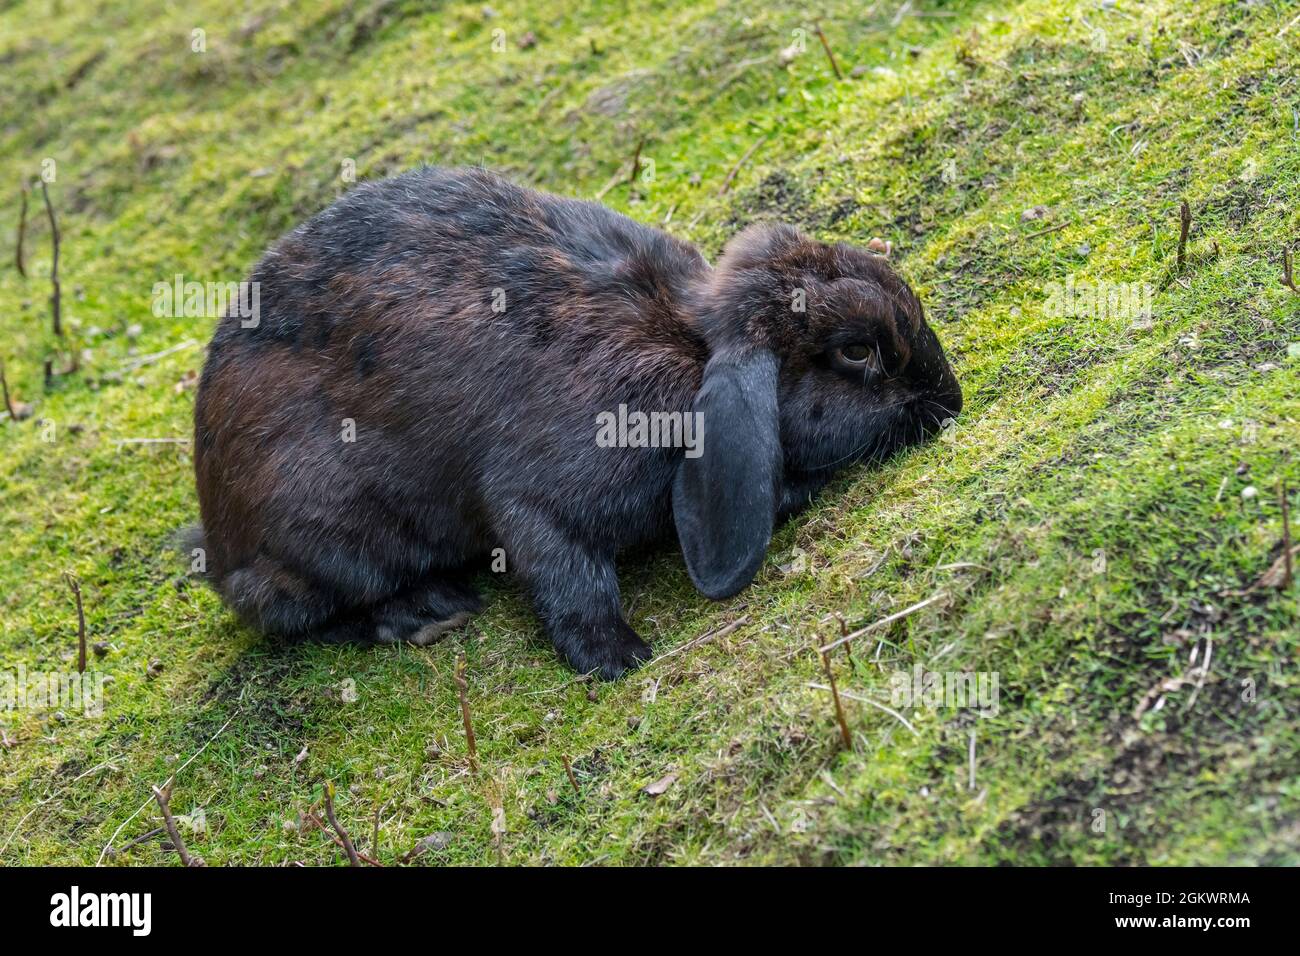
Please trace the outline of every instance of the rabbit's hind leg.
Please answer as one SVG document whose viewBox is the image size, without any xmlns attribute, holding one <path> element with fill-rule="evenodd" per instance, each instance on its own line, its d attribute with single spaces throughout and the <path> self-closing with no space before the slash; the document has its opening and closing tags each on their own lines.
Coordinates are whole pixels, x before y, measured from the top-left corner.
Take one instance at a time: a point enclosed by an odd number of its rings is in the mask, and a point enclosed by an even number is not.
<svg viewBox="0 0 1300 956">
<path fill-rule="evenodd" d="M 464 625 L 482 606 L 480 596 L 470 587 L 449 576 L 424 579 L 417 585 L 387 600 L 347 615 L 323 628 L 317 635 L 320 640 L 331 643 L 342 642 L 410 643 L 420 646 L 431 644 L 447 632 Z"/>
<path fill-rule="evenodd" d="M 339 600 L 332 590 L 321 586 L 303 573 L 263 554 L 247 565 L 226 574 L 216 586 L 229 605 L 247 623 L 268 634 L 294 638 L 305 636 L 320 626 L 339 611 Z"/>
</svg>

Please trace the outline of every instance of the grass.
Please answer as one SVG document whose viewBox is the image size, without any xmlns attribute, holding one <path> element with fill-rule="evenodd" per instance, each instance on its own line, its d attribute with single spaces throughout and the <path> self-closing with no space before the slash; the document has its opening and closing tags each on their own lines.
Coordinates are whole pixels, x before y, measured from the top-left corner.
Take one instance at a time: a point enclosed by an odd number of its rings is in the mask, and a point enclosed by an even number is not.
<svg viewBox="0 0 1300 956">
<path fill-rule="evenodd" d="M 1300 85 L 1292 69 L 1300 39 L 1290 4 L 997 2 L 824 3 L 820 20 L 846 77 L 837 81 L 800 3 L 760 2 L 474 3 L 203 3 L 57 4 L 18 1 L 0 11 L 0 168 L 5 222 L 18 219 L 18 186 L 53 164 L 67 343 L 49 332 L 49 230 L 34 192 L 25 243 L 27 279 L 15 272 L 13 231 L 0 238 L 0 349 L 11 389 L 35 414 L 0 428 L 0 672 L 67 672 L 76 666 L 76 615 L 64 571 L 82 581 L 91 641 L 108 645 L 90 670 L 107 678 L 102 717 L 54 706 L 0 712 L 0 861 L 13 864 L 175 862 L 156 838 L 119 848 L 159 825 L 149 786 L 175 775 L 174 812 L 206 821 L 186 841 L 211 864 L 342 863 L 342 850 L 300 820 L 332 781 L 341 823 L 378 860 L 429 863 L 1295 864 L 1300 861 L 1300 730 L 1295 711 L 1299 588 L 1251 587 L 1282 552 L 1278 482 L 1300 488 L 1300 296 L 1278 282 L 1300 228 Z M 187 446 L 119 441 L 189 435 L 198 346 L 122 372 L 134 359 L 209 335 L 213 320 L 152 315 L 155 282 L 239 280 L 269 241 L 352 186 L 423 162 L 487 164 L 538 188 L 591 197 L 698 243 L 711 257 L 743 223 L 779 217 L 825 239 L 888 238 L 956 363 L 968 406 L 945 440 L 842 478 L 778 536 L 755 586 L 722 605 L 698 598 L 671 547 L 625 561 L 621 577 L 631 621 L 661 656 L 744 616 L 743 624 L 612 685 L 583 682 L 556 661 L 519 591 L 487 580 L 488 608 L 472 627 L 429 649 L 281 647 L 250 634 L 184 572 L 170 535 L 197 514 Z M 915 668 L 998 676 L 997 710 L 845 702 L 854 748 L 844 751 L 816 645 L 933 595 L 945 596 L 832 655 L 840 690 L 889 704 L 892 675 Z M 1065 282 L 1149 285 L 1152 315 L 1074 314 L 1047 305 Z M 463 652 L 480 770 L 470 770 L 453 672 Z M 43 383 L 43 360 L 84 350 L 81 371 Z M 1180 201 L 1193 212 L 1184 269 L 1176 269 Z M 641 144 L 650 175 L 611 186 Z"/>
</svg>

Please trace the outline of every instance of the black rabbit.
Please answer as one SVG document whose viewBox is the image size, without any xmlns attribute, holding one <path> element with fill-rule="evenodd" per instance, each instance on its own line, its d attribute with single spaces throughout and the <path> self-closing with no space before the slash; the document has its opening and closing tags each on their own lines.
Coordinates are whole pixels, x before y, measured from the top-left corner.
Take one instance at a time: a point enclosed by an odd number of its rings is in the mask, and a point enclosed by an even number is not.
<svg viewBox="0 0 1300 956">
<path fill-rule="evenodd" d="M 428 642 L 480 608 L 467 573 L 494 557 L 527 585 L 550 639 L 575 668 L 613 678 L 650 657 L 650 648 L 622 618 L 615 562 L 618 551 L 676 530 L 692 581 L 710 599 L 729 597 L 749 583 L 763 560 L 774 522 L 803 507 L 836 470 L 924 439 L 961 408 L 959 386 L 914 294 L 882 258 L 844 245 L 819 244 L 787 226 L 753 226 L 734 238 L 713 268 L 693 246 L 590 202 L 541 195 L 481 170 L 426 168 L 359 187 L 279 241 L 254 270 L 259 312 L 222 318 L 211 344 L 196 403 L 195 459 L 207 577 L 244 620 L 268 633 L 328 639 Z"/>
</svg>

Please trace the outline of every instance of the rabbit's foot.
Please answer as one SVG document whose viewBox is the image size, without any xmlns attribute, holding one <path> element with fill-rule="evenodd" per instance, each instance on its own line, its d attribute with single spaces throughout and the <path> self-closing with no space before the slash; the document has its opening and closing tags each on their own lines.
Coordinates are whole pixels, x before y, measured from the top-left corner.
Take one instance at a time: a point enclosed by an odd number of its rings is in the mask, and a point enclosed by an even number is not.
<svg viewBox="0 0 1300 956">
<path fill-rule="evenodd" d="M 431 644 L 449 631 L 464 626 L 481 607 L 481 599 L 471 588 L 449 580 L 438 580 L 424 583 L 383 603 L 364 609 L 336 622 L 318 636 L 326 642 L 350 641 L 385 643 L 409 643 L 419 646 Z"/>
<path fill-rule="evenodd" d="M 467 612 L 458 612 L 445 619 L 421 621 L 404 617 L 396 628 L 386 620 L 375 627 L 375 640 L 379 643 L 393 643 L 404 642 L 419 646 L 425 646 L 433 643 L 446 633 L 463 626 L 471 619 L 472 615 Z M 411 629 L 406 629 L 414 625 L 418 625 Z"/>
<path fill-rule="evenodd" d="M 604 680 L 613 680 L 645 663 L 652 657 L 651 647 L 619 616 L 603 621 L 556 621 L 548 624 L 548 633 L 557 650 L 578 673 L 594 673 Z"/>
<path fill-rule="evenodd" d="M 553 524 L 535 512 L 530 502 L 524 502 L 510 512 L 534 518 L 533 522 L 521 522 L 512 529 L 519 537 L 505 542 L 506 552 L 513 555 L 515 573 L 523 578 L 532 594 L 534 605 L 556 650 L 580 673 L 592 673 L 610 681 L 650 659 L 651 649 L 623 619 L 613 554 L 575 539 L 568 529 Z"/>
</svg>

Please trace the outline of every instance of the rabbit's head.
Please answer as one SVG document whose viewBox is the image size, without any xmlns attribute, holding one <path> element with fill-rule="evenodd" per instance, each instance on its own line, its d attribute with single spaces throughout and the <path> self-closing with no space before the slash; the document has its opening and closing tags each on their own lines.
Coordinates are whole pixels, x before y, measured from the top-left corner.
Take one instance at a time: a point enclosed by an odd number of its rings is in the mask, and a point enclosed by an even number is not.
<svg viewBox="0 0 1300 956">
<path fill-rule="evenodd" d="M 716 599 L 735 593 L 752 579 L 764 556 L 776 515 L 799 489 L 819 486 L 832 472 L 856 461 L 876 460 L 934 434 L 961 410 L 962 396 L 954 374 L 915 294 L 882 257 L 842 244 L 830 245 L 810 240 L 789 226 L 754 226 L 735 237 L 697 295 L 696 314 L 711 354 L 693 410 L 702 415 L 702 454 L 681 464 L 673 488 L 674 517 L 691 577 L 703 593 Z"/>
</svg>

